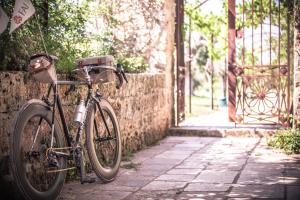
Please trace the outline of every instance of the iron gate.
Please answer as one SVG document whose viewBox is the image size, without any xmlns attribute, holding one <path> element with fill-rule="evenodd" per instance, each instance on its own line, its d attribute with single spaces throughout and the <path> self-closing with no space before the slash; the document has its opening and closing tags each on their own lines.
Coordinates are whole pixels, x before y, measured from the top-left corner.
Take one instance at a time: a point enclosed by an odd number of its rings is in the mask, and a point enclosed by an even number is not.
<svg viewBox="0 0 300 200">
<path fill-rule="evenodd" d="M 237 6 L 235 0 L 228 0 L 228 9 L 229 13 L 228 22 L 228 52 L 229 60 L 228 64 L 229 90 L 229 116 L 231 120 L 241 124 L 273 124 L 288 125 L 291 107 L 291 61 L 291 34 L 290 25 L 292 21 L 288 12 L 287 8 L 282 6 L 280 0 L 240 0 Z"/>
</svg>

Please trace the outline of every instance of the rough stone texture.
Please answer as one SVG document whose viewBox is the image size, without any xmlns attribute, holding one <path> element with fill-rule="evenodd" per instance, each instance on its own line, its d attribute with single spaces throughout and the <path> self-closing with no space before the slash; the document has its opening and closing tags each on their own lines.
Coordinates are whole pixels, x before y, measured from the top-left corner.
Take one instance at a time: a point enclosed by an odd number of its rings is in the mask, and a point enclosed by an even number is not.
<svg viewBox="0 0 300 200">
<path fill-rule="evenodd" d="M 118 22 L 115 28 L 114 34 L 114 38 L 124 44 L 128 52 L 127 53 L 144 57 L 149 65 L 151 72 L 163 71 L 165 74 L 165 86 L 167 89 L 165 95 L 168 99 L 165 106 L 168 107 L 169 111 L 168 115 L 173 115 L 173 110 L 174 100 L 172 96 L 174 89 L 173 87 L 174 83 L 174 62 L 175 16 L 175 1 L 171 0 L 147 0 L 143 1 L 137 0 L 113 0 L 114 5 L 112 10 L 114 17 Z"/>
<path fill-rule="evenodd" d="M 114 35 L 117 40 L 122 42 L 128 49 L 131 53 L 144 56 L 148 62 L 151 70 L 165 69 L 172 56 L 169 50 L 173 48 L 174 36 L 174 30 L 175 2 L 170 0 L 145 0 L 147 1 L 133 0 L 129 1 L 125 0 L 115 0 L 115 5 L 113 11 L 114 17 L 120 24 L 116 25 Z"/>
<path fill-rule="evenodd" d="M 120 90 L 115 89 L 115 85 L 112 83 L 105 84 L 101 86 L 96 86 L 111 103 L 117 115 L 121 129 L 123 149 L 136 151 L 146 145 L 152 144 L 165 136 L 167 128 L 169 128 L 171 119 L 171 113 L 169 104 L 171 98 L 166 88 L 165 74 L 142 74 L 136 75 L 128 74 L 129 83 L 124 85 Z M 9 131 L 13 120 L 18 110 L 28 99 L 35 98 L 40 98 L 47 92 L 47 85 L 38 83 L 28 78 L 27 74 L 19 72 L 1 72 L 0 75 L 0 148 L 0 157 L 2 173 L 7 171 L 6 164 L 9 148 L 8 144 L 10 132 Z M 65 110 L 66 117 L 68 122 L 72 122 L 73 113 L 76 106 L 76 100 L 78 95 L 85 95 L 86 91 L 83 87 L 79 88 L 78 93 L 74 93 L 67 97 L 64 97 L 64 92 L 68 87 L 62 85 L 61 90 L 62 102 Z"/>
</svg>

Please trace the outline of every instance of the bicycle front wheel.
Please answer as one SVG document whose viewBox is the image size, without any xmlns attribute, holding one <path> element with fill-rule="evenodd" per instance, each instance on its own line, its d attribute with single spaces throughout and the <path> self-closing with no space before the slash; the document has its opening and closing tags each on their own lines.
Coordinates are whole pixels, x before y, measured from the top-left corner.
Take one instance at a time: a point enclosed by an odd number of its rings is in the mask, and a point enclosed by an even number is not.
<svg viewBox="0 0 300 200">
<path fill-rule="evenodd" d="M 51 131 L 52 113 L 46 104 L 39 100 L 32 100 L 22 107 L 15 120 L 10 140 L 11 144 L 10 159 L 12 159 L 10 163 L 13 177 L 17 187 L 17 192 L 18 198 L 34 200 L 39 199 L 43 199 L 52 200 L 57 198 L 63 186 L 65 178 L 66 172 L 59 171 L 50 173 L 47 155 L 47 150 L 50 149 L 52 136 Z M 65 146 L 65 141 L 61 131 L 61 129 L 57 121 L 55 119 L 54 128 L 54 136 L 52 142 L 54 148 L 63 147 Z M 66 164 L 65 160 L 62 158 L 57 158 L 57 162 L 60 168 L 65 168 Z"/>
<path fill-rule="evenodd" d="M 96 174 L 102 181 L 106 182 L 113 181 L 118 172 L 121 160 L 121 139 L 119 127 L 117 119 L 112 107 L 105 99 L 101 99 L 98 106 L 96 102 L 91 105 L 88 112 L 86 120 L 86 138 L 87 150 L 90 160 L 90 162 Z M 105 125 L 104 120 L 106 123 Z"/>
</svg>

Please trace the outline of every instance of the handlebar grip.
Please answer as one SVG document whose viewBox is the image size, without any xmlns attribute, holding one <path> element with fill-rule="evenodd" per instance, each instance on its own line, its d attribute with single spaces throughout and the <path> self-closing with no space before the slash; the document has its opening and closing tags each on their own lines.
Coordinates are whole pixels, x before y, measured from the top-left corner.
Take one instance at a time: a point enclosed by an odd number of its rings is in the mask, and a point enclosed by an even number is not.
<svg viewBox="0 0 300 200">
<path fill-rule="evenodd" d="M 116 84 L 116 88 L 119 89 L 120 89 L 123 84 L 123 78 L 121 74 L 117 72 L 115 73 L 119 80 L 120 81 Z"/>
<path fill-rule="evenodd" d="M 122 75 L 126 82 L 127 83 L 128 83 L 128 79 L 127 79 L 126 75 L 122 69 Z"/>
<path fill-rule="evenodd" d="M 117 84 L 116 88 L 117 86 L 117 90 L 118 89 L 122 86 L 124 81 L 123 82 L 123 78 L 126 82 L 127 84 L 128 82 L 128 80 L 125 73 L 124 74 L 124 70 L 121 64 L 117 64 L 117 70 L 115 72 L 119 80 L 119 84 Z"/>
</svg>

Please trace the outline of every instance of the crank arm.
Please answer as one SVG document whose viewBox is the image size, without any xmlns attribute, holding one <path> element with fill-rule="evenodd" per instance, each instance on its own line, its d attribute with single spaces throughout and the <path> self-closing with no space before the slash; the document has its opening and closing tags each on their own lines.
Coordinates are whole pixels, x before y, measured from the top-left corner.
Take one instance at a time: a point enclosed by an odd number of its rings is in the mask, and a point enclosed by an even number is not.
<svg viewBox="0 0 300 200">
<path fill-rule="evenodd" d="M 69 167 L 71 168 L 57 169 L 53 169 L 47 170 L 47 173 L 53 173 L 65 171 L 73 169 L 76 169 L 76 167 Z"/>
</svg>

